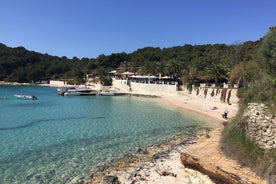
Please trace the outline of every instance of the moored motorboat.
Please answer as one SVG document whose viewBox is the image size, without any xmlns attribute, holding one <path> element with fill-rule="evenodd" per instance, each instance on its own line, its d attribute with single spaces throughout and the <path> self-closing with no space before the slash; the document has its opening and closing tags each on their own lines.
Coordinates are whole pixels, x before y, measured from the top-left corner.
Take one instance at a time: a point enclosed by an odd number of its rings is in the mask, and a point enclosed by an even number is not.
<svg viewBox="0 0 276 184">
<path fill-rule="evenodd" d="M 60 95 L 64 95 L 64 94 L 68 88 L 66 87 L 60 87 L 62 88 L 57 88 L 57 93 Z"/>
<path fill-rule="evenodd" d="M 96 95 L 98 92 L 95 90 L 87 88 L 75 87 L 66 87 L 62 88 L 58 88 L 57 91 L 58 94 L 66 96 L 74 96 L 91 95 Z"/>
<path fill-rule="evenodd" d="M 37 97 L 32 95 L 17 94 L 16 94 L 14 96 L 18 99 L 31 100 L 37 100 Z"/>
<path fill-rule="evenodd" d="M 110 91 L 103 91 L 99 92 L 99 95 L 104 96 L 113 96 L 116 94 L 114 92 Z"/>
</svg>

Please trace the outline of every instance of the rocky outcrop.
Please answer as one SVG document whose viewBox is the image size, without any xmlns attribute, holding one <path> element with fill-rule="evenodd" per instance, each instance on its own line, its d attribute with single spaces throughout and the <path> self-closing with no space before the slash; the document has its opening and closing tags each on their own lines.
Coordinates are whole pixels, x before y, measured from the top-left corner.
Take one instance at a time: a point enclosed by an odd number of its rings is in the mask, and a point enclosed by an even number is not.
<svg viewBox="0 0 276 184">
<path fill-rule="evenodd" d="M 107 175 L 108 176 L 104 176 L 103 181 L 102 183 L 105 184 L 121 184 L 121 182 L 119 181 L 117 176 Z"/>
<path fill-rule="evenodd" d="M 180 158 L 183 165 L 187 168 L 193 169 L 198 171 L 210 177 L 210 179 L 214 181 L 214 183 L 234 184 L 241 184 L 252 183 L 241 177 L 225 170 L 224 169 L 210 163 L 208 163 L 208 165 L 201 161 L 197 158 L 193 156 L 186 153 L 181 153 Z"/>
<path fill-rule="evenodd" d="M 245 112 L 244 117 L 245 115 L 246 127 L 247 133 L 251 139 L 261 147 L 265 149 L 271 149 L 276 148 L 276 114 L 272 115 L 265 111 L 266 107 L 265 104 L 251 103 L 249 103 L 247 112 Z"/>
<path fill-rule="evenodd" d="M 249 168 L 240 164 L 237 160 L 231 158 L 231 156 L 225 154 L 223 150 L 224 148 L 221 142 L 221 134 L 225 126 L 222 126 L 208 133 L 209 137 L 202 136 L 197 140 L 197 144 L 190 145 L 188 148 L 181 153 L 181 161 L 184 166 L 198 171 L 209 176 L 215 183 L 228 183 L 257 184 L 264 184 L 267 182 L 262 178 L 261 178 Z"/>
</svg>

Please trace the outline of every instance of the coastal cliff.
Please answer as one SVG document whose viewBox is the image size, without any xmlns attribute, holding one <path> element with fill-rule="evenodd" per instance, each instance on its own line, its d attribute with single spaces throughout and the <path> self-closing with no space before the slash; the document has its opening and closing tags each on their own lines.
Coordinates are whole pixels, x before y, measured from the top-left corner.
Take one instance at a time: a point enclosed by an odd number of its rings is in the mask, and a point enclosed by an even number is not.
<svg viewBox="0 0 276 184">
<path fill-rule="evenodd" d="M 206 164 L 203 162 L 198 158 L 193 156 L 186 153 L 181 153 L 180 156 L 180 158 L 182 162 L 185 167 L 193 169 L 198 171 L 209 176 L 215 183 L 232 184 L 239 184 L 252 183 L 245 178 L 244 178 L 241 176 L 234 173 L 232 173 L 220 167 L 210 163 Z"/>
</svg>

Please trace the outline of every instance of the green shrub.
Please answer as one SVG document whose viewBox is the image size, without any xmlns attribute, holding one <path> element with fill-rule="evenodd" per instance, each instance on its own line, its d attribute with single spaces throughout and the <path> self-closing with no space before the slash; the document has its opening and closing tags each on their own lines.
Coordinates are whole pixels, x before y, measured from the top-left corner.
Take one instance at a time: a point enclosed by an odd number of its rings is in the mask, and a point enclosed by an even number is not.
<svg viewBox="0 0 276 184">
<path fill-rule="evenodd" d="M 214 95 L 214 89 L 213 89 L 210 95 L 211 95 L 212 98 Z"/>
<path fill-rule="evenodd" d="M 204 93 L 205 99 L 208 91 L 208 88 L 205 88 L 204 91 Z"/>
<path fill-rule="evenodd" d="M 112 84 L 112 79 L 104 76 L 100 76 L 100 80 L 102 85 L 107 86 L 113 85 Z"/>
<path fill-rule="evenodd" d="M 231 91 L 230 89 L 228 92 L 227 101 L 227 103 L 230 104 Z"/>
<path fill-rule="evenodd" d="M 240 88 L 238 92 L 238 97 L 244 99 L 244 103 L 246 104 L 250 102 L 254 102 L 265 103 L 272 112 L 275 113 L 276 96 L 276 84 L 274 81 L 273 83 L 273 78 L 265 73 L 261 72 L 257 74 L 256 74 L 249 84 L 249 87 Z"/>
<path fill-rule="evenodd" d="M 226 124 L 223 132 L 222 137 L 223 150 L 225 154 L 239 161 L 241 165 L 244 165 L 249 167 L 261 177 L 265 177 L 267 170 L 269 166 L 276 162 L 276 149 L 266 150 L 261 148 L 257 145 L 247 136 L 246 131 L 246 122 L 243 116 L 243 109 L 241 109 L 240 113 L 236 116 L 232 122 Z"/>
</svg>

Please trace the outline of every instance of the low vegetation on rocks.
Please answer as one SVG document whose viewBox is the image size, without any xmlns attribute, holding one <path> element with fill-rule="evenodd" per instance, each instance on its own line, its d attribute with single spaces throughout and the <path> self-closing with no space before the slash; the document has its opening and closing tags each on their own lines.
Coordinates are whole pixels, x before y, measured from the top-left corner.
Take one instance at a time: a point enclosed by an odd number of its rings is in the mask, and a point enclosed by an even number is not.
<svg viewBox="0 0 276 184">
<path fill-rule="evenodd" d="M 276 124 L 275 120 L 276 114 L 276 76 L 275 72 L 276 58 L 276 28 L 274 27 L 269 30 L 271 31 L 261 40 L 258 50 L 262 53 L 263 59 L 259 66 L 256 68 L 255 64 L 251 63 L 246 66 L 241 66 L 235 69 L 239 70 L 243 67 L 247 68 L 246 72 L 239 72 L 246 80 L 243 87 L 239 89 L 238 93 L 240 100 L 240 109 L 239 113 L 231 123 L 227 123 L 224 131 L 222 140 L 224 152 L 231 157 L 235 158 L 243 165 L 249 166 L 251 168 L 258 174 L 264 178 L 266 177 L 268 181 L 275 177 L 275 170 L 270 168 L 275 168 L 276 158 L 276 150 L 275 146 L 276 142 L 275 134 Z"/>
</svg>

